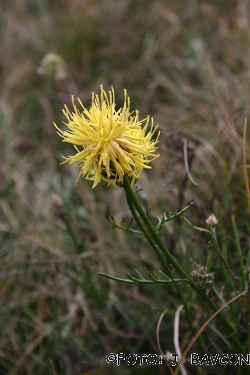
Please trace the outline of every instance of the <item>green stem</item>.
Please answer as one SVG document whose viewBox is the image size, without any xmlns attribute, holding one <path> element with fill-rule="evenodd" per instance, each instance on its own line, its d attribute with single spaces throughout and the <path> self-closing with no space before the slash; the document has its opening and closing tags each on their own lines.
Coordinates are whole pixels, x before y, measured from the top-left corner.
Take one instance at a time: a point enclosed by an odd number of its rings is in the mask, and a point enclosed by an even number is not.
<svg viewBox="0 0 250 375">
<path fill-rule="evenodd" d="M 125 189 L 127 202 L 134 219 L 150 245 L 151 245 L 152 249 L 155 251 L 159 258 L 161 262 L 169 272 L 169 273 L 172 277 L 172 273 L 173 269 L 171 269 L 169 265 L 164 258 L 158 247 L 142 224 L 137 214 L 133 204 Z M 192 332 L 195 334 L 192 322 L 192 319 L 191 319 L 186 301 L 184 300 L 183 304 L 185 308 L 186 315 L 188 323 Z M 182 293 L 182 291 L 180 287 L 177 283 L 173 283 L 179 296 L 181 297 Z"/>
<path fill-rule="evenodd" d="M 167 248 L 162 241 L 151 222 L 142 208 L 129 182 L 127 178 L 124 178 L 123 187 L 126 193 L 127 199 L 130 206 L 133 205 L 137 211 L 144 223 L 148 229 L 152 237 L 150 240 L 150 245 L 153 240 L 154 246 L 152 246 L 158 256 L 158 249 L 160 249 L 174 268 L 181 276 L 187 280 L 189 284 L 202 298 L 206 303 L 214 312 L 218 311 L 218 307 L 214 303 L 198 285 L 194 281 L 190 276 L 180 265 L 175 259 Z M 221 323 L 231 332 L 234 328 L 230 322 L 226 319 L 224 315 L 220 313 L 218 317 Z M 238 345 L 239 349 L 243 349 L 240 343 L 237 338 L 233 334 L 233 338 Z M 157 249 L 155 245 L 158 245 Z M 165 266 L 165 260 L 164 263 Z"/>
<path fill-rule="evenodd" d="M 168 270 L 170 270 L 170 268 L 156 245 L 148 233 L 145 229 L 138 217 L 138 216 L 135 210 L 134 206 L 126 193 L 127 202 L 134 219 L 148 241 L 151 246 L 157 254 L 161 262 L 165 267 Z"/>
</svg>

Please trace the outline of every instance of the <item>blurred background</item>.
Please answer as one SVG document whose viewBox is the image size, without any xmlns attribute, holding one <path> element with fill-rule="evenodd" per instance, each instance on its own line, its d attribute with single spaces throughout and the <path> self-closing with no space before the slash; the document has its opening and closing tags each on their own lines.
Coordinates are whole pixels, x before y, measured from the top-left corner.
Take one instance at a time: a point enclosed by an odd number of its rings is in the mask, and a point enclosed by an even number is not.
<svg viewBox="0 0 250 375">
<path fill-rule="evenodd" d="M 231 213 L 236 218 L 243 254 L 247 257 L 249 237 L 249 222 L 248 200 L 243 170 L 243 131 L 245 118 L 249 119 L 250 65 L 250 5 L 248 0 L 206 1 L 118 0 L 14 0 L 2 1 L 0 7 L 0 149 L 0 267 L 0 374 L 64 374 L 69 375 L 92 374 L 164 374 L 168 371 L 164 365 L 147 367 L 107 365 L 105 358 L 108 353 L 158 353 L 155 335 L 157 323 L 162 310 L 169 309 L 161 325 L 160 338 L 163 350 L 173 352 L 173 324 L 175 311 L 184 298 L 169 286 L 133 286 L 116 283 L 98 276 L 99 271 L 125 278 L 124 271 L 133 272 L 133 266 L 143 272 L 159 267 L 158 261 L 142 239 L 114 228 L 105 218 L 107 206 L 118 224 L 130 219 L 123 190 L 118 187 L 107 187 L 104 181 L 91 191 L 92 182 L 81 180 L 76 187 L 77 169 L 67 164 L 61 165 L 62 155 L 72 155 L 74 148 L 60 141 L 52 122 L 63 128 L 64 117 L 61 111 L 65 103 L 71 111 L 71 94 L 78 96 L 86 107 L 90 105 L 92 92 L 99 93 L 100 84 L 108 91 L 112 85 L 116 94 L 117 108 L 123 104 L 123 92 L 125 87 L 131 99 L 131 108 L 139 110 L 141 120 L 150 114 L 161 131 L 159 146 L 160 157 L 152 163 L 152 169 L 144 172 L 136 185 L 145 209 L 154 222 L 165 213 L 174 212 L 195 201 L 186 215 L 196 226 L 207 227 L 205 221 L 212 211 L 221 221 L 218 231 L 219 240 L 227 247 L 231 269 L 237 277 L 239 266 L 232 233 Z M 192 231 L 183 221 L 169 222 L 162 231 L 162 239 L 188 272 L 192 272 L 195 262 L 205 266 L 209 249 L 207 234 Z M 184 348 L 209 315 L 202 307 L 196 295 L 187 289 L 183 296 L 189 303 L 189 320 L 183 314 L 180 342 Z M 219 338 L 211 339 L 212 332 L 208 330 L 201 337 L 195 349 L 206 352 L 220 348 Z M 212 270 L 218 290 L 224 290 L 218 263 L 215 259 Z"/>
</svg>

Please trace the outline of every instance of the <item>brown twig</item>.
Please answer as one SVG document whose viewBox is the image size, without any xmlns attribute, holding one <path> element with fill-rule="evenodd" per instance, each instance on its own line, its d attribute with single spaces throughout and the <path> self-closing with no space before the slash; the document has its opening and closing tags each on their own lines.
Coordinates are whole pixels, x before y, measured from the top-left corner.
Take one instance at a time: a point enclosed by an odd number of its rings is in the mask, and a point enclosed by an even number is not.
<svg viewBox="0 0 250 375">
<path fill-rule="evenodd" d="M 210 317 L 200 329 L 197 333 L 193 338 L 185 350 L 181 359 L 177 366 L 176 370 L 173 375 L 177 375 L 179 371 L 180 367 L 180 364 L 183 363 L 189 351 L 197 339 L 205 329 L 208 325 L 215 317 L 217 315 L 226 307 L 231 303 L 240 297 L 248 291 L 243 291 L 243 292 L 233 298 L 224 305 L 215 313 Z"/>
</svg>

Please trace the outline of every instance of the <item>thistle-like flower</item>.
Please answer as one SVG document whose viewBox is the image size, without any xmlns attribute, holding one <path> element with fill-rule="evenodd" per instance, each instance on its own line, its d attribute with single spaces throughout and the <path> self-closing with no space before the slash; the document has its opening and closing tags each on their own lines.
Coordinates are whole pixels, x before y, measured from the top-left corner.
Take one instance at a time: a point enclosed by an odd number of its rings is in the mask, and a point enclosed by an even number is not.
<svg viewBox="0 0 250 375">
<path fill-rule="evenodd" d="M 58 134 L 63 138 L 63 142 L 67 142 L 73 144 L 77 152 L 72 156 L 66 157 L 64 162 L 68 162 L 80 168 L 80 171 L 76 183 L 81 176 L 88 180 L 94 181 L 92 189 L 102 180 L 114 185 L 118 183 L 123 183 L 124 177 L 129 176 L 132 186 L 139 177 L 141 172 L 145 168 L 151 168 L 148 164 L 160 155 L 154 153 L 158 142 L 159 134 L 153 140 L 153 136 L 157 129 L 153 124 L 153 119 L 149 117 L 143 120 L 139 120 L 139 111 L 130 112 L 130 100 L 125 89 L 124 91 L 124 102 L 123 107 L 118 110 L 115 109 L 115 95 L 113 87 L 107 94 L 100 85 L 101 92 L 100 95 L 92 93 L 92 102 L 90 109 L 86 109 L 78 97 L 78 101 L 82 108 L 81 111 L 76 107 L 73 94 L 72 100 L 74 112 L 70 112 L 66 105 L 62 111 L 68 121 L 63 123 L 68 127 L 67 131 L 63 131 L 54 123 Z M 148 125 L 151 120 L 150 130 L 147 132 Z"/>
</svg>

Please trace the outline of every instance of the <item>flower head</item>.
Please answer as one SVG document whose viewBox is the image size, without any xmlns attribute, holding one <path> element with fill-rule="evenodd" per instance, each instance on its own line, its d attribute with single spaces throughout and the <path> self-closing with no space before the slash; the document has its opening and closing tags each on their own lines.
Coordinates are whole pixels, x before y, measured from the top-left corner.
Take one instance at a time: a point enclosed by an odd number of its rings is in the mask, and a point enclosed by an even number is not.
<svg viewBox="0 0 250 375">
<path fill-rule="evenodd" d="M 55 78 L 58 80 L 64 79 L 67 76 L 66 65 L 63 59 L 58 55 L 52 52 L 50 52 L 44 56 L 40 63 L 40 65 L 37 71 L 40 74 L 50 76 Z"/>
<path fill-rule="evenodd" d="M 214 226 L 218 224 L 218 221 L 216 217 L 212 212 L 206 220 L 205 220 L 208 225 L 210 226 Z"/>
<path fill-rule="evenodd" d="M 130 100 L 124 89 L 124 102 L 123 107 L 118 110 L 115 109 L 115 96 L 113 88 L 107 94 L 100 85 L 101 92 L 100 95 L 92 93 L 92 102 L 90 109 L 86 109 L 78 97 L 78 101 L 82 108 L 81 112 L 75 105 L 74 96 L 72 96 L 72 100 L 74 112 L 70 112 L 66 105 L 63 112 L 68 121 L 63 123 L 68 127 L 67 131 L 63 131 L 55 124 L 58 134 L 63 138 L 63 142 L 67 142 L 74 145 L 76 152 L 73 156 L 65 157 L 66 161 L 80 168 L 80 170 L 77 180 L 82 177 L 88 180 L 94 181 L 92 189 L 102 180 L 106 181 L 109 185 L 118 183 L 122 183 L 125 176 L 130 177 L 132 186 L 139 177 L 141 172 L 144 168 L 152 168 L 147 164 L 160 155 L 154 153 L 159 136 L 159 131 L 155 141 L 152 137 L 158 127 L 153 127 L 153 119 L 151 119 L 151 125 L 149 131 L 147 132 L 148 125 L 150 121 L 150 116 L 143 120 L 139 120 L 139 111 L 130 112 Z"/>
</svg>

